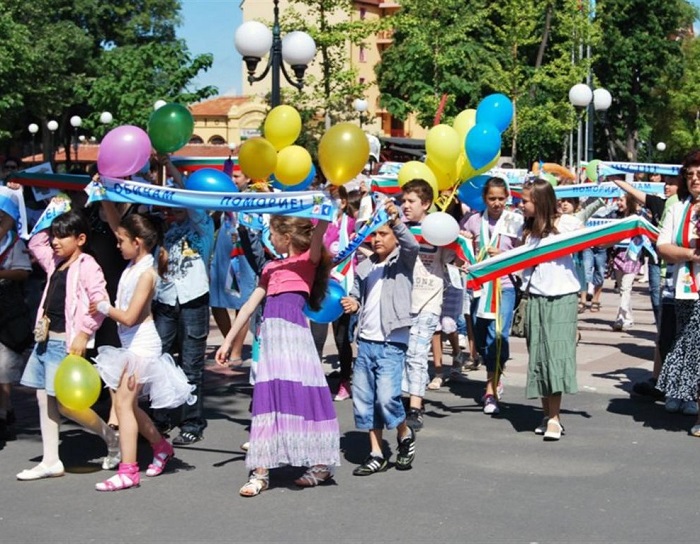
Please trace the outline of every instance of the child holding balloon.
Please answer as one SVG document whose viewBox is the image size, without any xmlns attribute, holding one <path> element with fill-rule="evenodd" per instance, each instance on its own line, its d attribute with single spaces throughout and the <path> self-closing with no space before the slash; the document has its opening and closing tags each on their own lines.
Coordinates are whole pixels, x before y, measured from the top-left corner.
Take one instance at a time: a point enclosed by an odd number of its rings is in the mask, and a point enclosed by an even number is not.
<svg viewBox="0 0 700 544">
<path fill-rule="evenodd" d="M 118 436 L 89 406 L 79 410 L 68 408 L 56 400 L 58 396 L 75 394 L 70 391 L 55 391 L 54 378 L 61 361 L 69 354 L 84 356 L 86 349 L 94 343 L 94 335 L 104 319 L 102 315 L 92 315 L 88 306 L 107 297 L 106 285 L 103 272 L 93 257 L 83 252 L 88 241 L 89 226 L 83 215 L 75 211 L 69 211 L 53 219 L 51 226 L 51 241 L 46 231 L 39 232 L 29 242 L 29 250 L 49 277 L 39 308 L 37 324 L 48 322 L 48 335 L 42 342 L 38 339 L 22 376 L 21 384 L 37 390 L 43 451 L 42 461 L 38 465 L 17 474 L 19 480 L 26 481 L 63 476 L 64 468 L 58 454 L 60 414 L 82 425 L 102 438 L 107 445 L 108 453 L 102 466 L 114 467 L 119 460 Z"/>
<path fill-rule="evenodd" d="M 137 439 L 140 432 L 153 447 L 154 457 L 146 472 L 148 477 L 159 476 L 174 453 L 172 445 L 161 435 L 150 418 L 137 404 L 140 394 L 149 394 L 152 408 L 174 408 L 186 402 L 191 405 L 196 399 L 191 393 L 194 386 L 189 384 L 184 373 L 168 354 L 162 354 L 162 345 L 151 314 L 151 302 L 154 295 L 159 272 L 164 273 L 167 267 L 167 256 L 162 248 L 158 256 L 158 272 L 155 268 L 155 259 L 151 253 L 163 237 L 152 219 L 144 215 L 134 214 L 122 218 L 115 232 L 122 255 L 130 261 L 120 279 L 115 306 L 111 306 L 107 298 L 91 304 L 91 310 L 116 320 L 122 348 L 107 346 L 99 347 L 96 361 L 101 377 L 110 389 L 115 390 L 115 408 L 120 429 L 121 462 L 117 474 L 95 486 L 98 491 L 115 491 L 140 485 L 140 476 L 137 461 Z M 118 223 L 118 213 L 112 203 L 103 203 L 110 227 Z"/>
<path fill-rule="evenodd" d="M 240 490 L 241 496 L 250 497 L 258 495 L 269 487 L 269 469 L 287 465 L 309 467 L 304 475 L 294 481 L 300 487 L 312 487 L 332 479 L 334 466 L 339 464 L 339 427 L 330 393 L 303 309 L 307 301 L 311 310 L 318 311 L 327 287 L 330 260 L 322 241 L 328 223 L 322 220 L 314 227 L 310 220 L 285 216 L 272 216 L 270 223 L 271 241 L 275 251 L 289 257 L 267 264 L 253 293 L 241 309 L 215 358 L 219 365 L 228 365 L 233 340 L 259 305 L 264 302 L 263 319 L 260 329 L 260 350 L 253 401 L 249 449 L 246 456 L 246 465 L 251 471 L 249 480 Z"/>
</svg>

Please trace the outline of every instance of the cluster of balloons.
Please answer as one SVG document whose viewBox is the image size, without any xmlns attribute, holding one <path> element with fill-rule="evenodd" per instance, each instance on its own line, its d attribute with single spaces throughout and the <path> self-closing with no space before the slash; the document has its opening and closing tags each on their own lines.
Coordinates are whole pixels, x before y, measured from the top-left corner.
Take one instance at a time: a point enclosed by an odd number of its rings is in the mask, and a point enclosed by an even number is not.
<svg viewBox="0 0 700 544">
<path fill-rule="evenodd" d="M 284 190 L 302 190 L 307 188 L 312 182 L 315 176 L 315 172 L 309 152 L 302 147 L 294 144 L 301 133 L 302 123 L 301 116 L 295 108 L 287 105 L 282 105 L 274 108 L 268 113 L 264 123 L 264 137 L 257 137 L 246 140 L 242 145 L 239 151 L 238 161 L 242 171 L 246 176 L 252 179 L 267 179 L 274 175 L 273 185 Z"/>
<path fill-rule="evenodd" d="M 63 405 L 72 410 L 83 410 L 91 407 L 99 398 L 101 386 L 101 380 L 98 372 L 92 364 L 83 358 L 76 355 L 69 354 L 61 362 L 55 374 L 54 385 L 57 400 Z"/>
<path fill-rule="evenodd" d="M 432 127 L 427 134 L 425 144 L 427 153 L 425 163 L 413 161 L 404 164 L 398 174 L 398 182 L 400 186 L 415 178 L 425 179 L 432 186 L 436 199 L 439 191 L 446 190 L 460 184 L 460 200 L 464 196 L 469 196 L 468 200 L 479 200 L 473 193 L 473 186 L 463 186 L 465 182 L 492 168 L 500 158 L 501 134 L 510 124 L 513 114 L 513 104 L 504 94 L 492 94 L 483 99 L 476 108 L 462 111 L 455 119 L 452 126 L 441 124 Z"/>
<path fill-rule="evenodd" d="M 100 145 L 97 162 L 100 173 L 106 176 L 119 178 L 132 175 L 141 170 L 148 163 L 152 148 L 161 153 L 171 153 L 179 149 L 189 142 L 194 130 L 194 121 L 190 112 L 185 106 L 175 103 L 170 103 L 157 108 L 151 115 L 148 122 L 147 132 L 140 128 L 132 125 L 125 125 L 117 127 L 106 134 Z"/>
</svg>

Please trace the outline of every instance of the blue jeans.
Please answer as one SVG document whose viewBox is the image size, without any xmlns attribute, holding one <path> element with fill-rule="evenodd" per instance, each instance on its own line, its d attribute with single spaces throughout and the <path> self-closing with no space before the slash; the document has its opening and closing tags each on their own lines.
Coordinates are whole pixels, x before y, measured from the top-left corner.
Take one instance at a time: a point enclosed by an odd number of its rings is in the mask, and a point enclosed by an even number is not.
<svg viewBox="0 0 700 544">
<path fill-rule="evenodd" d="M 596 247 L 588 248 L 583 251 L 583 261 L 586 284 L 591 283 L 595 286 L 599 286 L 603 285 L 607 266 L 607 249 Z"/>
<path fill-rule="evenodd" d="M 476 299 L 472 308 L 472 316 L 474 328 L 474 333 L 477 350 L 482 357 L 487 372 L 495 372 L 497 359 L 500 359 L 500 368 L 504 369 L 507 361 L 510 357 L 509 350 L 509 337 L 515 305 L 515 288 L 501 289 L 501 297 L 499 314 L 502 328 L 500 354 L 498 352 L 496 329 L 496 320 L 480 318 L 476 317 L 476 308 L 478 304 L 478 299 Z"/>
<path fill-rule="evenodd" d="M 659 263 L 654 263 L 649 259 L 648 266 L 648 276 L 650 297 L 656 325 L 659 327 L 660 321 L 661 291 L 661 267 Z"/>
<path fill-rule="evenodd" d="M 353 405 L 356 428 L 363 429 L 395 429 L 405 418 L 405 412 L 401 399 L 401 386 L 406 346 L 394 343 L 369 341 L 360 339 L 357 344 L 358 353 L 355 362 L 352 386 Z"/>
<path fill-rule="evenodd" d="M 207 338 L 209 330 L 209 313 L 208 298 L 200 297 L 204 300 L 182 305 L 171 306 L 157 302 L 153 303 L 153 314 L 156 328 L 161 339 L 163 351 L 171 354 L 186 375 L 190 384 L 195 386 L 193 394 L 198 396 L 194 405 L 183 405 L 180 409 L 179 425 L 182 432 L 188 432 L 199 435 L 208 425 L 203 415 L 203 391 L 202 387 Z M 154 420 L 160 423 L 169 422 L 170 413 L 166 410 L 156 410 L 154 414 Z"/>
</svg>

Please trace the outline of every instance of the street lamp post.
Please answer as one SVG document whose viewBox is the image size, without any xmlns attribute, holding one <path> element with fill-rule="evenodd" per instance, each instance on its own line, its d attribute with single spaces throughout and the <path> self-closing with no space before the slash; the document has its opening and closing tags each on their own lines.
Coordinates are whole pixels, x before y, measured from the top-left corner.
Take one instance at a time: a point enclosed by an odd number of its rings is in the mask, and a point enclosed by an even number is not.
<svg viewBox="0 0 700 544">
<path fill-rule="evenodd" d="M 49 151 L 49 159 L 53 167 L 54 159 L 54 135 L 59 126 L 57 121 L 51 120 L 47 122 L 47 127 L 50 132 Z"/>
<path fill-rule="evenodd" d="M 31 135 L 32 143 L 31 141 L 32 150 L 32 161 L 34 161 L 35 151 L 35 141 L 36 135 L 39 131 L 39 127 L 36 123 L 32 123 L 28 126 L 28 130 L 32 136 Z"/>
<path fill-rule="evenodd" d="M 249 21 L 242 24 L 235 33 L 235 47 L 242 56 L 247 68 L 249 83 L 259 82 L 271 72 L 272 83 L 271 96 L 271 106 L 274 107 L 280 104 L 280 71 L 284 76 L 287 82 L 299 90 L 303 87 L 304 72 L 316 53 L 316 46 L 313 38 L 305 32 L 295 31 L 288 34 L 282 39 L 279 21 L 279 13 L 278 0 L 274 0 L 274 15 L 272 31 L 262 23 L 255 21 Z M 269 52 L 269 56 L 267 65 L 260 75 L 256 76 L 255 71 L 262 57 Z M 296 82 L 288 73 L 283 60 L 291 66 Z"/>
<path fill-rule="evenodd" d="M 359 98 L 355 99 L 353 104 L 354 108 L 359 114 L 359 122 L 360 128 L 362 128 L 364 119 L 364 114 L 368 109 L 368 101 L 364 99 Z"/>
<path fill-rule="evenodd" d="M 588 127 L 588 151 L 586 159 L 591 160 L 595 159 L 594 152 L 594 124 L 598 113 L 601 113 L 604 119 L 605 112 L 609 109 L 612 103 L 612 97 L 609 91 L 603 88 L 598 88 L 593 91 L 593 98 L 592 102 L 589 106 L 588 114 L 589 116 L 587 121 Z"/>
<path fill-rule="evenodd" d="M 576 171 L 576 176 L 577 182 L 580 171 L 581 165 L 582 137 L 582 117 L 584 110 L 591 102 L 593 98 L 593 94 L 589 86 L 580 82 L 569 89 L 569 100 L 572 105 L 579 110 L 577 111 L 578 123 L 577 150 Z"/>
<path fill-rule="evenodd" d="M 78 128 L 82 125 L 82 118 L 76 115 L 70 118 L 70 123 L 73 128 L 73 143 L 75 154 L 76 164 L 78 161 L 78 149 L 79 145 L 78 134 Z"/>
</svg>

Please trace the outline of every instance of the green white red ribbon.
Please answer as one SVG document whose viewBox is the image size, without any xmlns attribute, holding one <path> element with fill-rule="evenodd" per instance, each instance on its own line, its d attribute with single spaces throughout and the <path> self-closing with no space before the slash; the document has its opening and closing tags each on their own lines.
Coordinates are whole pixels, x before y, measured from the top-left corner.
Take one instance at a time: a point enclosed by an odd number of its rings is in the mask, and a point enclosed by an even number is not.
<svg viewBox="0 0 700 544">
<path fill-rule="evenodd" d="M 532 267 L 543 262 L 549 262 L 566 255 L 570 255 L 587 248 L 602 245 L 609 245 L 629 237 L 646 235 L 654 242 L 658 237 L 659 231 L 644 218 L 637 216 L 633 216 L 614 223 L 579 230 L 559 235 L 549 236 L 539 241 L 535 244 L 527 244 L 471 266 L 467 270 L 467 287 L 473 289 L 479 289 L 481 285 L 498 277 L 514 273 L 524 269 Z"/>
</svg>

